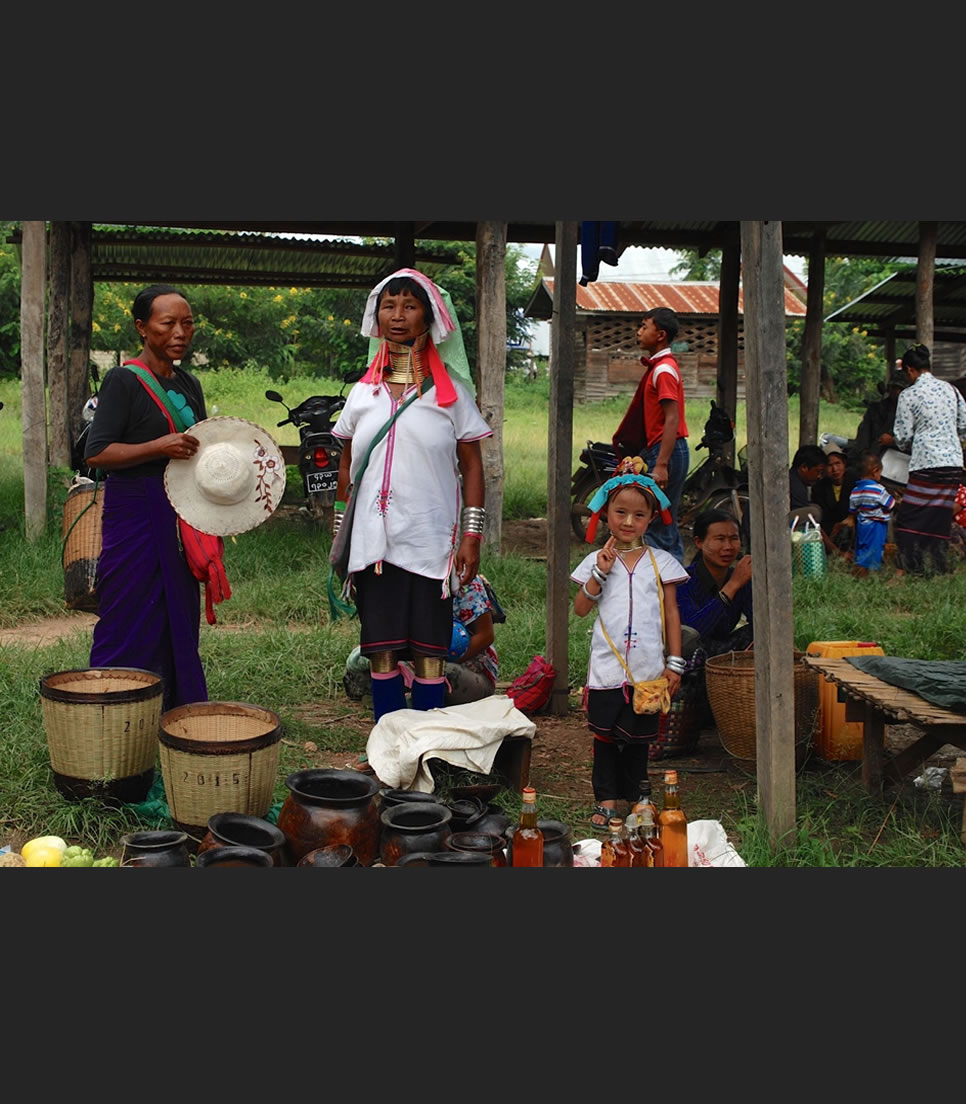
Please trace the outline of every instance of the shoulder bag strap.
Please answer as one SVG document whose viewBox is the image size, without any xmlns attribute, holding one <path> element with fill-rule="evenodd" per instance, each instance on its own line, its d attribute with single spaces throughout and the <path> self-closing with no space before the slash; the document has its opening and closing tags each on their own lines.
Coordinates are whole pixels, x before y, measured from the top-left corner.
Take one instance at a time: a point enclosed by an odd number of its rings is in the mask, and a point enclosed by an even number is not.
<svg viewBox="0 0 966 1104">
<path fill-rule="evenodd" d="M 188 428 L 184 423 L 180 415 L 154 374 L 141 361 L 127 361 L 123 366 L 128 367 L 139 379 L 142 384 L 166 416 L 172 432 L 186 432 Z"/>
<path fill-rule="evenodd" d="M 372 452 L 375 447 L 386 435 L 394 422 L 407 407 L 420 396 L 420 392 L 416 392 L 399 407 L 374 436 L 353 481 L 353 485 L 359 482 L 368 464 Z M 432 390 L 434 383 L 430 380 L 422 390 L 423 396 Z"/>
</svg>

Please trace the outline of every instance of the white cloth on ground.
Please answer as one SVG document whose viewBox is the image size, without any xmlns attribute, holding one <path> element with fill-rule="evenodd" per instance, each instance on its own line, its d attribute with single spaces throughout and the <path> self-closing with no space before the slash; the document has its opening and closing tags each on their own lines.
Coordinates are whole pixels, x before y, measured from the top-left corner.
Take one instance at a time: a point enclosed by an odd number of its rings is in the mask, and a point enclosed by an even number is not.
<svg viewBox="0 0 966 1104">
<path fill-rule="evenodd" d="M 442 760 L 458 768 L 481 774 L 489 774 L 502 741 L 508 737 L 525 737 L 532 740 L 537 725 L 513 705 L 513 700 L 502 694 L 469 703 L 424 711 L 404 709 L 384 714 L 371 731 L 365 748 L 368 761 L 379 780 L 387 786 L 429 793 L 434 791 L 435 783 L 426 761 L 433 758 Z"/>
</svg>

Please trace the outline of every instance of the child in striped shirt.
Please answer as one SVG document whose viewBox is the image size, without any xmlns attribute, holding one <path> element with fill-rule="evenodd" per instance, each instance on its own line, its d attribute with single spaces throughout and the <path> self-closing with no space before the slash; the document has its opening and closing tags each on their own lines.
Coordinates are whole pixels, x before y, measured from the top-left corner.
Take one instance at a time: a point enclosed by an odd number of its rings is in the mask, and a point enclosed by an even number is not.
<svg viewBox="0 0 966 1104">
<path fill-rule="evenodd" d="M 882 465 L 878 456 L 870 452 L 863 452 L 860 464 L 861 479 L 857 480 L 850 494 L 849 511 L 856 533 L 853 575 L 861 577 L 881 568 L 890 511 L 895 507 L 895 499 L 879 481 L 882 473 Z"/>
</svg>

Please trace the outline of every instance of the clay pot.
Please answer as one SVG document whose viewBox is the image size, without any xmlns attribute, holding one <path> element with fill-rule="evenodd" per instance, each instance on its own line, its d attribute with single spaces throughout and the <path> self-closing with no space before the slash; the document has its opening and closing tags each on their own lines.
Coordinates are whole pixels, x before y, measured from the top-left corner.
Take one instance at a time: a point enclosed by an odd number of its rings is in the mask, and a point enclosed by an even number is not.
<svg viewBox="0 0 966 1104">
<path fill-rule="evenodd" d="M 437 795 L 418 791 L 412 791 L 404 789 L 382 789 L 380 793 L 380 810 L 406 803 L 421 802 L 435 804 L 439 803 Z"/>
<path fill-rule="evenodd" d="M 187 833 L 179 831 L 140 831 L 123 835 L 121 839 L 122 847 L 121 867 L 190 867 L 187 845 Z"/>
<path fill-rule="evenodd" d="M 487 808 L 486 804 L 478 798 L 456 799 L 448 803 L 452 813 L 452 819 L 451 823 L 454 833 L 472 830 L 472 824 L 482 818 Z"/>
<path fill-rule="evenodd" d="M 395 865 L 400 867 L 407 866 L 451 867 L 459 866 L 482 867 L 491 867 L 492 863 L 486 854 L 461 851 L 446 850 L 439 852 L 415 852 L 402 856 Z"/>
<path fill-rule="evenodd" d="M 479 817 L 471 818 L 464 830 L 480 833 L 499 835 L 505 839 L 507 831 L 511 824 L 511 818 L 497 805 L 488 803 Z"/>
<path fill-rule="evenodd" d="M 212 848 L 203 853 L 199 853 L 195 863 L 196 867 L 249 867 L 274 868 L 272 856 L 263 850 L 253 847 L 226 845 Z"/>
<path fill-rule="evenodd" d="M 251 847 L 266 852 L 270 857 L 274 866 L 283 866 L 283 854 L 286 838 L 278 828 L 265 819 L 248 814 L 233 812 L 223 812 L 211 816 L 208 821 L 208 831 L 198 847 L 198 855 L 214 848 L 229 846 Z"/>
<path fill-rule="evenodd" d="M 449 808 L 443 805 L 425 802 L 412 802 L 389 807 L 381 812 L 380 860 L 387 867 L 394 866 L 402 856 L 412 852 L 429 852 L 441 850 L 451 833 L 450 823 L 452 814 Z"/>
<path fill-rule="evenodd" d="M 505 841 L 502 836 L 484 833 L 470 832 L 454 832 L 446 842 L 447 849 L 473 854 L 485 854 L 489 856 L 493 867 L 507 867 L 507 861 L 505 851 Z"/>
<path fill-rule="evenodd" d="M 278 826 L 286 838 L 289 856 L 294 864 L 311 851 L 334 844 L 349 844 L 361 866 L 369 866 L 377 858 L 379 846 L 380 826 L 377 798 L 379 784 L 374 777 L 355 770 L 309 769 L 291 773 L 284 781 L 290 792 L 283 803 L 278 819 Z"/>
<path fill-rule="evenodd" d="M 573 845 L 569 827 L 561 821 L 542 819 L 537 822 L 544 835 L 543 860 L 542 867 L 573 867 L 574 863 Z M 512 839 L 517 827 L 513 825 L 507 830 L 507 863 L 512 865 Z"/>
<path fill-rule="evenodd" d="M 336 844 L 314 850 L 303 856 L 297 863 L 297 867 L 315 867 L 324 868 L 347 867 L 358 867 L 359 863 L 351 847 L 346 844 Z"/>
</svg>

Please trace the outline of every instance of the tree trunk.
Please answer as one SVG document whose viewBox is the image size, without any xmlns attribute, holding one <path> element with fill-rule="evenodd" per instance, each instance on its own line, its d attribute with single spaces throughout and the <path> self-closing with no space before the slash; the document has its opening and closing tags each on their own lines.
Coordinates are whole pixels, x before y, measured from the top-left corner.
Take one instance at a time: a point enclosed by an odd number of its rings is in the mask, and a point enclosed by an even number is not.
<svg viewBox="0 0 966 1104">
<path fill-rule="evenodd" d="M 68 222 L 56 221 L 50 223 L 49 242 L 49 299 L 47 311 L 47 375 L 50 415 L 49 457 L 52 465 L 69 468 L 73 436 L 70 425 L 68 395 L 68 335 L 70 311 L 70 226 Z"/>
<path fill-rule="evenodd" d="M 934 222 L 919 222 L 919 249 L 917 271 L 916 325 L 917 335 L 916 341 L 923 344 L 933 353 L 934 333 L 934 314 L 933 301 L 935 261 L 938 224 Z"/>
<path fill-rule="evenodd" d="M 35 542 L 40 538 L 46 528 L 47 466 L 47 423 L 44 370 L 44 305 L 46 281 L 46 224 L 42 221 L 25 221 L 22 225 L 21 320 L 21 367 L 25 525 L 25 534 L 28 541 Z"/>
<path fill-rule="evenodd" d="M 71 313 L 70 352 L 67 387 L 67 415 L 73 441 L 83 429 L 82 408 L 89 393 L 91 328 L 93 296 L 92 261 L 92 224 L 88 222 L 71 222 L 71 268 L 70 291 Z"/>
<path fill-rule="evenodd" d="M 478 405 L 484 418 L 493 431 L 493 436 L 482 442 L 487 512 L 484 533 L 485 550 L 498 557 L 501 553 L 504 488 L 503 448 L 504 395 L 506 367 L 506 283 L 505 276 L 507 224 L 502 222 L 479 222 L 477 226 L 476 278 L 477 288 L 476 302 L 479 387 Z"/>
<path fill-rule="evenodd" d="M 555 715 L 565 715 L 569 706 L 569 676 L 568 637 L 571 600 L 569 575 L 570 503 L 574 396 L 576 313 L 576 274 L 578 222 L 559 220 L 556 224 L 555 261 L 551 341 L 550 392 L 548 436 L 548 557 L 546 618 L 547 628 L 547 657 L 556 671 L 556 678 L 550 701 L 550 711 Z"/>
<path fill-rule="evenodd" d="M 758 789 L 772 844 L 778 844 L 795 825 L 795 737 L 793 648 L 794 642 L 792 587 L 788 529 L 788 420 L 775 414 L 787 409 L 787 382 L 781 224 L 777 222 L 741 222 L 744 301 L 746 385 L 749 449 L 749 489 L 752 535 L 753 588 L 759 599 L 755 604 L 755 681 Z"/>
</svg>

